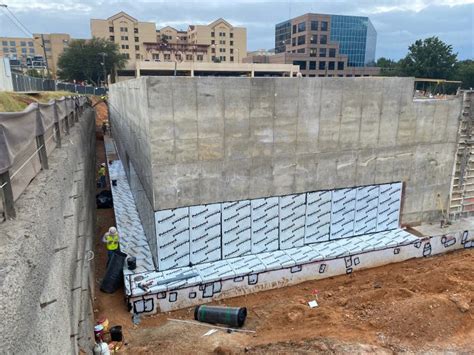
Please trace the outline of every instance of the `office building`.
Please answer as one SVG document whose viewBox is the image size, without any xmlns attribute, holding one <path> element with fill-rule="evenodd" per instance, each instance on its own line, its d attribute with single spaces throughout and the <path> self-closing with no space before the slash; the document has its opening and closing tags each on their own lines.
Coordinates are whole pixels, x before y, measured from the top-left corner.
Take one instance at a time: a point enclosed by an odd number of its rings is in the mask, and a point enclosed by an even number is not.
<svg viewBox="0 0 474 355">
<path fill-rule="evenodd" d="M 46 68 L 46 64 L 53 78 L 56 78 L 58 60 L 60 55 L 68 45 L 71 39 L 69 34 L 59 33 L 44 34 L 36 33 L 32 37 L 0 37 L 0 56 L 7 57 L 15 64 L 15 69 L 23 70 L 26 69 L 35 69 L 41 71 Z"/>
<path fill-rule="evenodd" d="M 379 69 L 374 66 L 377 35 L 369 17 L 333 15 L 309 13 L 275 25 L 275 55 L 268 56 L 268 63 L 289 63 L 299 65 L 302 76 L 363 76 L 378 75 Z"/>
</svg>

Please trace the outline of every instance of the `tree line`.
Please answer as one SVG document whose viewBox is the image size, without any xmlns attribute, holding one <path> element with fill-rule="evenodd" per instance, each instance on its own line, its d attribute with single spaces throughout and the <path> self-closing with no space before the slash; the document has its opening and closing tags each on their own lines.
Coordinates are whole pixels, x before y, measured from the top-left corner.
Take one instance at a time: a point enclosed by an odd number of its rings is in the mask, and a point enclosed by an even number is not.
<svg viewBox="0 0 474 355">
<path fill-rule="evenodd" d="M 462 81 L 462 88 L 467 89 L 474 88 L 474 60 L 457 60 L 457 54 L 453 52 L 452 46 L 440 40 L 438 37 L 434 36 L 423 40 L 419 39 L 409 46 L 407 55 L 398 61 L 396 61 L 382 57 L 377 60 L 376 66 L 381 68 L 380 75 L 385 76 L 411 76 L 419 78 L 440 79 Z"/>
</svg>

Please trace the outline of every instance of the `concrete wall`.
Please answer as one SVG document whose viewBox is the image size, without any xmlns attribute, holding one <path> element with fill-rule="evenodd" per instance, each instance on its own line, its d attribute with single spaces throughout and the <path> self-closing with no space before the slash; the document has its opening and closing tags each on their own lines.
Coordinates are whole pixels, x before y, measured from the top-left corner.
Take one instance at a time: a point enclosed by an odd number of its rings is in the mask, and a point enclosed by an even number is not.
<svg viewBox="0 0 474 355">
<path fill-rule="evenodd" d="M 438 217 L 441 204 L 446 208 L 455 154 L 461 99 L 413 101 L 413 78 L 202 78 L 148 77 L 112 85 L 110 94 L 112 104 L 122 105 L 121 118 L 131 122 L 117 125 L 118 140 L 131 149 L 129 153 L 151 204 L 157 210 L 216 202 L 240 200 L 318 190 L 401 181 L 405 182 L 402 216 L 402 223 L 433 220 Z M 133 154 L 133 145 L 140 146 L 140 151 Z"/>
<path fill-rule="evenodd" d="M 90 351 L 93 338 L 93 311 L 92 306 L 94 279 L 92 273 L 93 267 L 88 260 L 95 231 L 95 129 L 94 112 L 87 108 L 79 122 L 72 127 L 70 135 L 63 137 L 62 148 L 55 150 L 49 157 L 49 170 L 42 171 L 31 183 L 15 204 L 17 211 L 17 219 L 0 223 L 0 283 L 2 290 L 0 309 L 0 353 L 47 354 L 65 354 L 78 353 L 80 348 Z"/>
</svg>

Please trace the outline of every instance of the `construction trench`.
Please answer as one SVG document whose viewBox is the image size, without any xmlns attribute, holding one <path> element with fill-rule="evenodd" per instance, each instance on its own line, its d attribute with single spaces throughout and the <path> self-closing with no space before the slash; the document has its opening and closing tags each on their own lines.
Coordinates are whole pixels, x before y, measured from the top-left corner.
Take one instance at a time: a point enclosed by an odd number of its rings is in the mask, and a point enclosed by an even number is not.
<svg viewBox="0 0 474 355">
<path fill-rule="evenodd" d="M 324 351 L 473 350 L 467 339 L 472 338 L 472 256 L 474 221 L 470 218 L 474 195 L 471 191 L 471 121 L 474 116 L 470 105 L 471 91 L 443 99 L 413 99 L 413 78 L 160 78 L 146 77 L 111 85 L 108 104 L 111 133 L 98 141 L 97 158 L 87 160 L 92 172 L 102 160 L 108 164 L 108 188 L 112 191 L 114 209 L 97 210 L 94 258 L 90 265 L 97 271 L 87 288 L 94 305 L 82 319 L 71 319 L 71 323 L 86 324 L 77 334 L 68 334 L 54 316 L 21 326 L 25 334 L 31 331 L 46 352 L 91 350 L 94 323 L 105 315 L 112 325 L 123 325 L 126 342 L 118 352 L 146 353 L 155 350 L 190 352 L 194 343 L 198 352 L 222 352 Z M 245 328 L 257 333 L 219 334 L 200 339 L 208 329 L 166 320 L 170 318 L 193 320 L 193 306 L 209 303 L 249 308 Z M 361 295 L 385 290 L 385 285 L 394 291 L 384 296 L 395 307 L 423 295 L 427 309 L 410 326 L 422 330 L 433 348 L 427 348 L 418 334 L 403 334 L 394 314 L 382 321 L 367 314 L 370 307 L 377 308 L 383 300 L 351 302 Z M 100 239 L 110 225 L 117 225 L 121 251 L 136 258 L 137 267 L 132 271 L 123 263 L 123 288 L 110 295 L 98 290 L 105 271 L 105 251 Z M 435 292 L 437 301 L 430 300 L 423 289 L 412 291 L 410 285 L 396 287 L 400 277 L 409 283 L 422 285 L 416 270 L 429 270 L 428 263 L 442 264 L 443 257 L 447 260 L 460 279 L 458 288 L 451 278 Z M 431 321 L 449 318 L 444 331 L 453 335 L 446 341 L 436 327 L 425 329 L 422 319 L 443 303 L 444 295 L 454 307 Z M 35 190 L 35 179 L 16 203 L 18 219 L 0 224 L 0 230 L 14 231 L 22 216 L 21 200 L 31 201 L 28 189 Z M 18 336 L 5 329 L 11 340 L 7 349 L 12 349 Z M 187 345 L 179 344 L 177 333 L 186 332 Z M 86 141 L 70 148 L 93 156 L 92 151 L 80 149 Z M 51 340 L 38 330 L 51 335 L 60 329 L 64 334 Z M 27 344 L 20 349 L 36 352 L 38 344 Z M 316 299 L 320 306 L 311 310 L 306 302 Z M 45 215 L 31 224 L 44 225 Z M 293 336 L 284 331 L 288 326 L 295 329 Z M 383 317 L 388 303 L 377 311 Z M 96 182 L 88 177 L 92 193 Z M 87 205 L 96 213 L 92 198 Z M 57 262 L 47 260 L 52 271 Z M 379 332 L 391 335 L 381 340 Z M 343 307 L 343 319 L 336 314 Z M 91 127 L 86 131 L 94 141 Z M 315 328 L 313 321 L 326 326 Z M 370 326 L 361 326 L 368 318 Z M 132 316 L 140 322 L 134 326 Z"/>
</svg>

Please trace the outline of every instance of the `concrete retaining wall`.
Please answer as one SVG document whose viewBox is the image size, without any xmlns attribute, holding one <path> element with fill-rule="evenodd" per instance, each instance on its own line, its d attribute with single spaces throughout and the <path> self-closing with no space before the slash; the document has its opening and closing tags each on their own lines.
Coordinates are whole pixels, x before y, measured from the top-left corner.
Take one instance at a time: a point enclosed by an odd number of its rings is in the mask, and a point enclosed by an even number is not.
<svg viewBox="0 0 474 355">
<path fill-rule="evenodd" d="M 0 353 L 49 354 L 65 354 L 78 353 L 80 348 L 90 350 L 93 328 L 92 294 L 94 279 L 92 273 L 93 268 L 89 260 L 95 228 L 95 122 L 93 110 L 87 109 L 71 131 L 71 135 L 63 137 L 62 148 L 55 150 L 49 157 L 49 170 L 42 171 L 28 187 L 15 204 L 18 219 L 0 223 L 0 283 L 2 287 L 0 334 Z"/>
<path fill-rule="evenodd" d="M 405 185 L 402 213 L 402 223 L 434 220 L 439 217 L 440 205 L 446 209 L 454 160 L 461 103 L 460 97 L 449 100 L 413 100 L 413 78 L 202 78 L 146 77 L 112 85 L 110 92 L 111 104 L 119 109 L 112 117 L 117 140 L 123 148 L 120 156 L 127 155 L 138 173 L 147 197 L 156 210 L 209 203 L 257 198 L 317 190 L 403 181 Z"/>
</svg>

